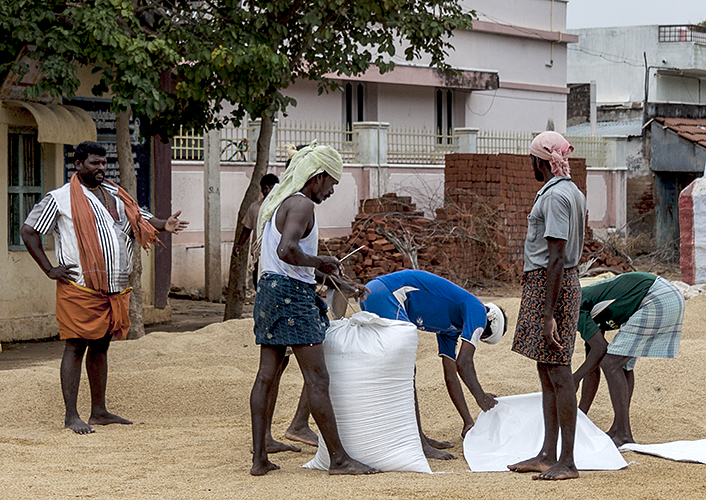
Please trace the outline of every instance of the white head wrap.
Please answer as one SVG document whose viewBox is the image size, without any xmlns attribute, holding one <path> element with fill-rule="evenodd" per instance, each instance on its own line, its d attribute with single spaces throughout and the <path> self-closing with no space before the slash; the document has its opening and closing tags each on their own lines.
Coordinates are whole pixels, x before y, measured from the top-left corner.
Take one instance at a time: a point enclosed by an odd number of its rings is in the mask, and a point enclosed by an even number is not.
<svg viewBox="0 0 706 500">
<path fill-rule="evenodd" d="M 485 305 L 487 312 L 487 320 L 490 326 L 491 334 L 485 338 L 481 337 L 482 341 L 489 344 L 497 344 L 503 336 L 505 331 L 505 321 L 501 308 L 493 303 L 486 303 Z"/>
<path fill-rule="evenodd" d="M 315 139 L 307 146 L 296 152 L 292 158 L 289 166 L 284 173 L 280 181 L 264 200 L 259 211 L 257 226 L 258 239 L 255 248 L 255 253 L 259 253 L 264 226 L 272 217 L 277 208 L 289 197 L 302 189 L 309 179 L 321 173 L 326 172 L 338 182 L 341 178 L 343 167 L 342 159 L 338 152 L 330 146 L 320 146 Z"/>
</svg>

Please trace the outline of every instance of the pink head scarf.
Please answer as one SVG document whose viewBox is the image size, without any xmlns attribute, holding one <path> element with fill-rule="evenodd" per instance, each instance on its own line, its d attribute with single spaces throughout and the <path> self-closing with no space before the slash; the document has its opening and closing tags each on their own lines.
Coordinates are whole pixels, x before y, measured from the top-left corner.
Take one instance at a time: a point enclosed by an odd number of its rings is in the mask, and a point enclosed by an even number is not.
<svg viewBox="0 0 706 500">
<path fill-rule="evenodd" d="M 542 133 L 535 137 L 530 146 L 530 154 L 544 160 L 548 160 L 551 168 L 551 173 L 555 176 L 570 176 L 570 169 L 568 159 L 569 154 L 574 151 L 573 147 L 561 134 L 552 131 L 548 131 Z"/>
</svg>

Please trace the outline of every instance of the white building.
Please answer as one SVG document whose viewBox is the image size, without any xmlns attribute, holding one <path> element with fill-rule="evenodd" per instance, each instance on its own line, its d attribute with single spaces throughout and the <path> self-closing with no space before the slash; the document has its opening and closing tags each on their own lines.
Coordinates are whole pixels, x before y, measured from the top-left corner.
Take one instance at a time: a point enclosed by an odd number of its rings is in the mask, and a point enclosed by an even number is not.
<svg viewBox="0 0 706 500">
<path fill-rule="evenodd" d="M 672 145 L 663 140 L 663 135 L 651 133 L 658 124 L 649 122 L 653 117 L 671 118 L 706 119 L 706 27 L 692 25 L 640 26 L 570 30 L 579 37 L 578 43 L 570 45 L 568 52 L 568 83 L 596 82 L 596 103 L 600 122 L 602 116 L 606 123 L 597 127 L 599 133 L 627 127 L 632 131 L 624 134 L 628 145 L 624 162 L 629 171 L 627 190 L 627 211 L 629 220 L 638 220 L 650 213 L 639 213 L 646 199 L 654 199 L 655 212 L 654 226 L 658 245 L 678 241 L 678 212 L 677 199 L 680 191 L 694 176 L 703 173 L 694 171 L 693 161 L 680 162 L 671 152 Z M 669 157 L 669 164 L 649 159 Z M 642 131 L 644 124 L 647 128 L 643 142 Z"/>
<path fill-rule="evenodd" d="M 565 33 L 566 0 L 463 0 L 460 4 L 468 11 L 475 8 L 478 19 L 471 30 L 455 31 L 447 61 L 461 75 L 452 79 L 431 68 L 425 60 L 409 62 L 398 56 L 394 58 L 396 70 L 382 75 L 374 68 L 356 78 L 330 77 L 340 84 L 341 90 L 319 95 L 316 83 L 300 80 L 284 92 L 297 101 L 297 106 L 289 108 L 286 116 L 280 114 L 273 141 L 272 170 L 279 174 L 283 164 L 283 145 L 288 142 L 304 143 L 315 137 L 322 143 L 332 144 L 343 152 L 346 169 L 334 196 L 318 209 L 322 237 L 347 234 L 361 199 L 378 196 L 391 191 L 412 196 L 419 207 L 429 211 L 443 202 L 444 169 L 443 154 L 455 150 L 459 136 L 453 131 L 468 128 L 522 132 L 544 131 L 550 126 L 561 133 L 566 131 L 567 71 L 567 44 L 576 42 L 579 37 Z M 203 199 L 187 195 L 203 192 L 203 162 L 186 160 L 173 162 L 174 198 L 188 201 L 183 214 L 192 214 L 190 230 L 174 240 L 172 284 L 189 289 L 202 288 L 206 223 L 198 219 L 204 211 Z M 220 175 L 223 284 L 227 281 L 228 262 L 237 221 L 237 211 L 249 181 L 252 164 L 236 161 L 230 153 L 221 156 Z M 380 135 L 386 135 L 387 149 L 370 148 L 371 154 L 355 154 L 364 135 L 374 142 Z M 330 132 L 314 132 L 314 124 L 329 123 Z M 251 134 L 250 153 L 235 158 L 253 160 L 254 142 Z M 348 132 L 355 127 L 356 139 Z M 413 143 L 404 145 L 405 136 Z"/>
<path fill-rule="evenodd" d="M 360 77 L 338 80 L 345 91 L 318 96 L 314 83 L 298 82 L 285 93 L 297 100 L 298 105 L 288 110 L 288 119 L 308 121 L 340 121 L 344 123 L 359 121 L 383 121 L 395 126 L 413 126 L 444 130 L 455 127 L 476 127 L 482 129 L 535 131 L 546 129 L 549 120 L 557 131 L 564 132 L 566 127 L 566 98 L 567 44 L 577 41 L 579 37 L 565 33 L 566 0 L 462 0 L 461 5 L 467 10 L 475 9 L 478 19 L 473 25 L 473 30 L 458 30 L 451 41 L 455 49 L 449 52 L 447 62 L 454 68 L 461 71 L 465 81 L 447 81 L 434 70 L 428 68 L 428 60 L 409 62 L 398 56 L 394 57 L 395 70 L 382 76 L 375 68 Z"/>
</svg>

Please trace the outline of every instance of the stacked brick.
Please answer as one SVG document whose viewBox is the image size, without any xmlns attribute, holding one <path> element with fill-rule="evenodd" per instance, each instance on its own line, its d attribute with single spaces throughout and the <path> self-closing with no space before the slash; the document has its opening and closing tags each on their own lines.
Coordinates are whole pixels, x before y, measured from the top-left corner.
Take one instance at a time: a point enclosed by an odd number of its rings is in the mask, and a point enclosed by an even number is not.
<svg viewBox="0 0 706 500">
<path fill-rule="evenodd" d="M 379 199 L 362 200 L 349 236 L 321 241 L 320 252 L 341 258 L 359 247 L 365 247 L 344 261 L 347 276 L 360 282 L 366 282 L 378 276 L 411 267 L 410 258 L 416 258 L 420 269 L 435 273 L 463 286 L 478 285 L 491 280 L 515 280 L 522 272 L 524 242 L 527 228 L 527 216 L 541 184 L 535 180 L 528 156 L 504 154 L 493 155 L 473 154 L 453 154 L 446 157 L 444 209 L 437 210 L 436 219 L 426 219 L 409 198 L 388 193 Z M 600 266 L 628 270 L 629 262 L 592 239 L 588 234 L 584 252 L 598 259 L 592 267 Z M 586 182 L 586 168 L 584 159 L 571 159 L 572 179 L 585 194 Z"/>
<path fill-rule="evenodd" d="M 366 282 L 378 276 L 399 270 L 411 268 L 411 262 L 400 253 L 392 242 L 381 234 L 385 231 L 399 231 L 401 236 L 402 227 L 408 230 L 420 231 L 431 222 L 423 217 L 423 213 L 417 210 L 410 197 L 399 197 L 394 193 L 375 199 L 368 199 L 360 201 L 360 212 L 356 215 L 350 236 L 320 241 L 319 252 L 342 258 L 360 247 L 364 247 L 343 262 L 347 276 L 361 282 Z"/>
<path fill-rule="evenodd" d="M 465 211 L 478 198 L 497 208 L 497 215 L 503 227 L 498 243 L 498 259 L 503 262 L 510 263 L 522 262 L 524 245 L 527 228 L 527 218 L 537 192 L 542 186 L 535 178 L 528 155 L 496 154 L 453 154 L 446 157 L 445 188 L 449 201 L 457 205 L 461 211 Z M 582 192 L 586 193 L 586 167 L 584 159 L 570 159 L 572 179 Z"/>
<path fill-rule="evenodd" d="M 617 273 L 629 272 L 634 270 L 628 259 L 624 256 L 619 254 L 613 249 L 594 239 L 588 239 L 588 235 L 584 245 L 581 263 L 587 262 L 593 259 L 593 262 L 588 269 L 602 270 L 610 270 Z"/>
</svg>

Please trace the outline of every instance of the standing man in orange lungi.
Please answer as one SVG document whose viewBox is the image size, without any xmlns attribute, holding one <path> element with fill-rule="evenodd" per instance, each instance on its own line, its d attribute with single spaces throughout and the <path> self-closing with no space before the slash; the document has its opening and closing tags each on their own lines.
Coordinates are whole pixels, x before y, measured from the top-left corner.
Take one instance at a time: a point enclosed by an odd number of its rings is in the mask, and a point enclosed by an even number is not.
<svg viewBox="0 0 706 500">
<path fill-rule="evenodd" d="M 120 187 L 106 179 L 106 150 L 96 142 L 83 142 L 76 147 L 74 159 L 77 170 L 69 183 L 48 193 L 31 211 L 21 229 L 21 235 L 29 252 L 46 275 L 57 282 L 57 300 L 56 313 L 61 339 L 66 341 L 60 372 L 65 409 L 65 427 L 79 434 L 95 433 L 92 425 L 131 424 L 129 420 L 108 412 L 105 403 L 107 376 L 107 351 L 112 338 L 125 339 L 130 326 L 128 277 L 132 269 L 132 259 L 135 237 L 143 248 L 148 249 L 148 243 L 157 243 L 156 233 L 161 230 L 176 234 L 190 223 L 178 219 L 180 211 L 165 220 L 156 218 L 144 210 Z M 91 395 L 91 414 L 87 423 L 80 419 L 76 406 L 81 373 L 81 363 L 87 350 L 86 363 Z M 53 266 L 44 251 L 40 235 L 55 234 L 57 266 Z"/>
</svg>

